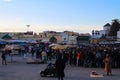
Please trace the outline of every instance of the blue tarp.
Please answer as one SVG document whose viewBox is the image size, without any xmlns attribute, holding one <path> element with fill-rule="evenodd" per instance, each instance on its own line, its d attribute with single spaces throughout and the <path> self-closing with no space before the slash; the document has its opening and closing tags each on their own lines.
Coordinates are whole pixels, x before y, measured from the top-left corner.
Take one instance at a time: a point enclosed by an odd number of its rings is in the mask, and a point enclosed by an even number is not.
<svg viewBox="0 0 120 80">
<path fill-rule="evenodd" d="M 8 43 L 4 41 L 0 41 L 0 44 L 6 44 Z"/>
</svg>

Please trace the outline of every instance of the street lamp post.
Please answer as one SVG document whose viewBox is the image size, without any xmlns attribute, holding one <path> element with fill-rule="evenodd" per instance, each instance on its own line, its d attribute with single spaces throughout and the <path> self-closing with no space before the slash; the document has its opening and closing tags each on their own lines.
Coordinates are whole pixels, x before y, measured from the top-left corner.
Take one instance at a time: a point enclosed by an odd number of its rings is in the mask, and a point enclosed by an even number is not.
<svg viewBox="0 0 120 80">
<path fill-rule="evenodd" d="M 30 25 L 26 25 L 27 27 L 27 32 L 29 32 L 29 29 Z"/>
</svg>

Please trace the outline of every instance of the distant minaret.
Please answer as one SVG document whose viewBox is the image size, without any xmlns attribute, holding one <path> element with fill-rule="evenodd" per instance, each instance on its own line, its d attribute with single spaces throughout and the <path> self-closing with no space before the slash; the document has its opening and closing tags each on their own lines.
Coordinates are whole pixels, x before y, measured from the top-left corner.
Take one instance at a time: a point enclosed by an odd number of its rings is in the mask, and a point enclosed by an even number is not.
<svg viewBox="0 0 120 80">
<path fill-rule="evenodd" d="M 111 25 L 108 23 L 103 26 L 103 30 L 105 30 L 105 35 L 106 33 L 107 37 L 110 31 Z"/>
<path fill-rule="evenodd" d="M 26 25 L 27 27 L 27 32 L 29 32 L 29 29 L 30 25 Z"/>
</svg>

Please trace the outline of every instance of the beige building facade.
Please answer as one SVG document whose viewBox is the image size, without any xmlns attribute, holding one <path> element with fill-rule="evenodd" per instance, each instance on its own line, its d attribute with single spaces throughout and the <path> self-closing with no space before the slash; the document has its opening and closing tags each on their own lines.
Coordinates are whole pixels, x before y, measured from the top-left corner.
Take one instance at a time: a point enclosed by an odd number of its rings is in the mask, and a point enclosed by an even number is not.
<svg viewBox="0 0 120 80">
<path fill-rule="evenodd" d="M 70 44 L 77 44 L 76 38 L 78 38 L 76 37 L 84 34 L 80 34 L 76 32 L 70 31 L 59 32 L 51 31 L 45 31 L 43 32 L 42 32 L 37 35 L 36 33 L 30 32 L 20 32 L 16 33 L 18 32 L 13 33 L 9 33 L 13 40 L 37 40 L 43 42 L 50 42 L 50 40 L 53 36 L 54 37 L 57 39 L 57 43 Z M 0 33 L 0 37 L 1 37 L 6 34 L 8 33 Z"/>
</svg>

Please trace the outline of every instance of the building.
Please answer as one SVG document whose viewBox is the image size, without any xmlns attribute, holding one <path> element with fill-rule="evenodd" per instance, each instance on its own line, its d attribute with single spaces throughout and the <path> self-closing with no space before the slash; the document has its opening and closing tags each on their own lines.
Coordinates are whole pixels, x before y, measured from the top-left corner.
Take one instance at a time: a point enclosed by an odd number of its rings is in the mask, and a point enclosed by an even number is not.
<svg viewBox="0 0 120 80">
<path fill-rule="evenodd" d="M 110 29 L 111 25 L 108 23 L 103 26 L 103 30 L 92 30 L 92 38 L 97 39 L 99 39 L 104 36 L 108 36 Z"/>
<path fill-rule="evenodd" d="M 32 32 L 33 31 L 29 31 L 25 32 L 21 32 L 9 33 L 10 32 L 6 33 L 0 33 L 0 36 L 1 38 L 7 34 L 10 34 L 8 35 L 12 37 L 12 40 L 34 40 L 42 42 L 50 42 L 50 41 L 52 37 L 56 38 L 56 42 L 62 44 L 77 44 L 77 42 L 76 38 L 81 35 L 82 36 L 83 35 L 87 35 L 85 34 L 80 34 L 76 32 L 70 31 L 59 32 L 53 31 L 45 31 L 41 33 L 40 32 L 37 36 L 37 34 Z"/>
<path fill-rule="evenodd" d="M 120 41 L 120 29 L 117 33 L 117 41 Z"/>
<path fill-rule="evenodd" d="M 77 44 L 76 37 L 79 36 L 79 33 L 71 31 L 63 31 L 65 32 L 61 32 L 62 40 L 62 42 L 60 43 L 67 44 Z"/>
<path fill-rule="evenodd" d="M 49 42 L 51 40 L 49 39 L 53 37 L 53 36 L 57 39 L 57 43 L 61 43 L 62 41 L 62 35 L 61 37 L 60 32 L 50 31 L 44 31 L 43 33 L 39 33 L 39 37 L 42 42 Z"/>
<path fill-rule="evenodd" d="M 42 42 L 49 42 L 50 38 L 54 36 L 57 40 L 57 43 L 66 44 L 76 44 L 76 37 L 80 34 L 72 31 L 69 31 L 60 32 L 50 31 L 44 31 L 43 33 L 39 33 L 39 36 Z"/>
<path fill-rule="evenodd" d="M 78 46 L 81 46 L 79 45 L 85 44 L 85 45 L 90 43 L 91 37 L 92 36 L 88 33 L 84 34 L 80 34 L 79 37 L 78 35 L 76 39 L 77 41 Z"/>
</svg>

